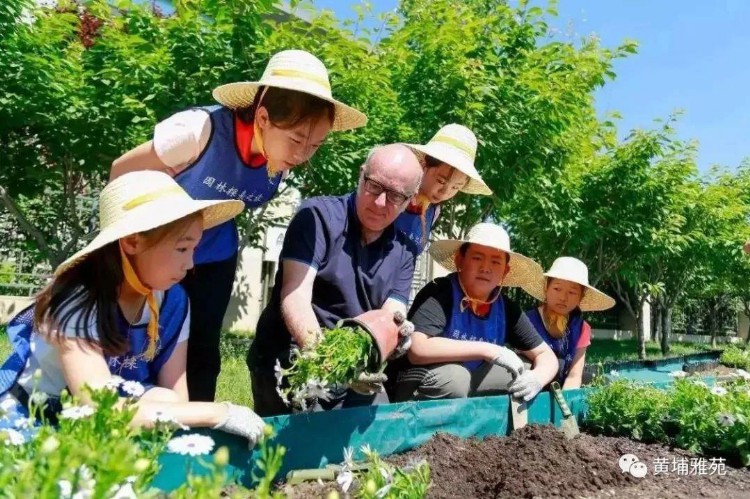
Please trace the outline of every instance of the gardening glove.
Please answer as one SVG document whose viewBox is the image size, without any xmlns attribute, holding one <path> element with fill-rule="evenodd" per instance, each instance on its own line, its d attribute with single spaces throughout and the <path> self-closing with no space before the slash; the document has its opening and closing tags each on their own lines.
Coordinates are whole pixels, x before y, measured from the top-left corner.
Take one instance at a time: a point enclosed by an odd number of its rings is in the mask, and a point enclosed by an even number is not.
<svg viewBox="0 0 750 499">
<path fill-rule="evenodd" d="M 383 383 L 388 380 L 387 376 L 382 372 L 372 373 L 364 372 L 359 375 L 357 379 L 353 381 L 349 384 L 349 388 L 359 394 L 369 396 L 384 392 L 385 389 Z"/>
<path fill-rule="evenodd" d="M 249 408 L 245 406 L 236 405 L 228 402 L 223 402 L 227 407 L 227 415 L 224 421 L 211 428 L 248 438 L 250 448 L 254 447 L 263 434 L 265 424 L 261 418 Z"/>
<path fill-rule="evenodd" d="M 395 359 L 401 357 L 408 351 L 411 346 L 411 336 L 414 331 L 414 326 L 412 322 L 408 321 L 402 312 L 396 312 L 394 315 L 394 321 L 399 327 L 398 331 L 399 335 L 399 341 L 394 351 L 389 358 L 389 360 Z"/>
<path fill-rule="evenodd" d="M 505 347 L 500 346 L 500 353 L 493 360 L 494 364 L 504 368 L 509 371 L 514 381 L 515 381 L 520 374 L 524 371 L 524 364 L 515 352 Z"/>
<path fill-rule="evenodd" d="M 514 398 L 528 402 L 534 398 L 542 389 L 542 385 L 535 373 L 530 370 L 526 370 L 521 372 L 519 376 L 513 381 L 509 387 L 509 391 Z"/>
</svg>

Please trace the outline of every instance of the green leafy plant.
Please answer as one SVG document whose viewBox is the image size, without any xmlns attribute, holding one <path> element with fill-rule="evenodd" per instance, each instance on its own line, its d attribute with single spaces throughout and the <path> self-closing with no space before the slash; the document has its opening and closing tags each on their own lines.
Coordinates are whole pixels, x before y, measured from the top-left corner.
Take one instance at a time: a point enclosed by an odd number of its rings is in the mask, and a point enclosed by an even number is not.
<svg viewBox="0 0 750 499">
<path fill-rule="evenodd" d="M 256 463 L 257 468 L 264 473 L 260 476 L 253 472 L 253 478 L 257 483 L 254 492 L 254 497 L 261 499 L 276 499 L 284 496 L 278 491 L 273 491 L 274 480 L 280 471 L 283 463 L 283 459 L 286 452 L 285 446 L 277 445 L 271 445 L 270 440 L 276 435 L 271 425 L 264 426 L 264 436 L 258 444 L 259 450 L 259 457 Z"/>
<path fill-rule="evenodd" d="M 81 404 L 65 392 L 61 398 L 64 408 L 57 428 L 45 422 L 37 427 L 33 427 L 33 419 L 16 420 L 16 429 L 0 429 L 0 490 L 10 497 L 68 497 L 77 492 L 95 497 L 109 496 L 120 490 L 132 489 L 144 493 L 158 470 L 157 458 L 163 452 L 172 432 L 166 425 L 158 425 L 150 429 L 130 426 L 135 411 L 131 402 L 126 402 L 122 408 L 118 406 L 118 394 L 112 389 L 91 390 L 91 399 L 96 408 Z M 41 413 L 38 402 L 31 402 L 31 416 Z M 42 400 L 32 394 L 32 400 Z"/>
<path fill-rule="evenodd" d="M 587 427 L 596 432 L 612 435 L 622 435 L 649 442 L 659 442 L 680 447 L 698 453 L 723 455 L 750 467 L 750 382 L 739 373 L 734 380 L 710 387 L 700 379 L 677 379 L 670 388 L 663 390 L 625 380 L 620 380 L 597 388 L 588 400 L 589 409 L 585 419 Z"/>
<path fill-rule="evenodd" d="M 279 388 L 282 397 L 304 410 L 307 409 L 307 400 L 328 397 L 331 390 L 338 386 L 344 386 L 351 382 L 370 365 L 374 351 L 373 341 L 370 335 L 360 328 L 341 327 L 323 331 L 322 338 L 307 347 L 298 351 L 289 369 L 284 369 L 277 363 L 276 372 L 279 383 L 285 386 Z"/>
<path fill-rule="evenodd" d="M 349 490 L 353 485 L 352 497 L 359 499 L 408 499 L 425 497 L 430 484 L 430 468 L 428 463 L 424 460 L 412 462 L 403 467 L 398 467 L 386 462 L 374 451 L 367 444 L 360 449 L 365 458 L 364 463 L 355 463 L 353 459 L 353 449 L 345 449 L 345 459 L 342 470 L 337 477 L 337 482 L 345 494 L 349 494 Z"/>
<path fill-rule="evenodd" d="M 750 371 L 750 347 L 734 345 L 729 345 L 722 353 L 720 360 L 721 363 L 731 367 L 734 367 Z"/>
</svg>

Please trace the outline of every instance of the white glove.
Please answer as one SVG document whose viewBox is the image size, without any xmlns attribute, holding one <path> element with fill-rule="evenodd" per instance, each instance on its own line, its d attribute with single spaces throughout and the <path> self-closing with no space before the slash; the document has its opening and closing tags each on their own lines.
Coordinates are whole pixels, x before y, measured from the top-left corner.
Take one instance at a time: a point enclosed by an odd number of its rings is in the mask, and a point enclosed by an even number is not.
<svg viewBox="0 0 750 499">
<path fill-rule="evenodd" d="M 509 391 L 514 398 L 521 399 L 528 402 L 534 398 L 542 389 L 542 385 L 535 373 L 530 370 L 522 372 L 511 384 L 509 387 Z"/>
<path fill-rule="evenodd" d="M 509 371 L 514 380 L 524 371 L 524 364 L 515 352 L 505 347 L 499 346 L 500 352 L 492 361 L 494 364 L 504 368 Z"/>
<path fill-rule="evenodd" d="M 399 327 L 398 331 L 399 335 L 399 341 L 394 351 L 389 358 L 389 360 L 395 359 L 401 357 L 408 351 L 411 346 L 411 336 L 414 331 L 414 327 L 413 323 L 407 320 L 402 312 L 396 312 L 394 315 L 394 321 Z"/>
<path fill-rule="evenodd" d="M 387 376 L 382 372 L 372 373 L 364 372 L 359 375 L 357 379 L 353 381 L 349 384 L 349 388 L 359 394 L 369 396 L 384 392 L 385 390 L 383 383 L 388 380 Z"/>
<path fill-rule="evenodd" d="M 264 421 L 248 407 L 224 402 L 227 407 L 227 415 L 223 422 L 212 428 L 247 438 L 249 442 L 249 448 L 254 447 L 263 434 L 263 430 L 265 425 Z"/>
</svg>

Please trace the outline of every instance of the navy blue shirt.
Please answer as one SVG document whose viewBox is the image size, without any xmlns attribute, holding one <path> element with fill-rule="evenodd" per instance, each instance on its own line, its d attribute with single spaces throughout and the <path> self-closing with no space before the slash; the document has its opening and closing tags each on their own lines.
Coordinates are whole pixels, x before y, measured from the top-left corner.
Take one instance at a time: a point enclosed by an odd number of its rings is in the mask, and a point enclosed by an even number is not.
<svg viewBox="0 0 750 499">
<path fill-rule="evenodd" d="M 283 260 L 296 260 L 317 270 L 313 284 L 312 307 L 321 328 L 332 328 L 340 319 L 355 317 L 366 311 L 382 308 L 388 297 L 407 303 L 414 271 L 415 256 L 411 242 L 391 224 L 378 239 L 364 246 L 361 241 L 361 226 L 355 209 L 355 193 L 346 195 L 335 197 L 317 197 L 304 201 L 288 227 L 280 256 L 280 262 L 271 299 L 259 318 L 254 342 L 248 355 L 248 362 L 251 366 L 265 368 L 272 367 L 281 352 L 290 349 L 292 338 L 281 315 L 280 297 L 283 278 Z"/>
</svg>

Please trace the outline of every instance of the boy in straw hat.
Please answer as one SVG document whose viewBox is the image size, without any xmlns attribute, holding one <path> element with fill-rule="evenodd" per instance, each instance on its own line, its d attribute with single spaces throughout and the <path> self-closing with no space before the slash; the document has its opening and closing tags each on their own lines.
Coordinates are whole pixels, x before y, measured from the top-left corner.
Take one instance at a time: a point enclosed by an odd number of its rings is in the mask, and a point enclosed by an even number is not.
<svg viewBox="0 0 750 499">
<path fill-rule="evenodd" d="M 416 245 L 420 254 L 428 242 L 431 230 L 439 216 L 441 205 L 451 199 L 460 191 L 468 194 L 491 195 L 492 192 L 482 179 L 474 165 L 476 155 L 477 141 L 472 131 L 466 127 L 456 124 L 450 124 L 441 128 L 426 145 L 408 144 L 424 157 L 425 170 L 419 192 L 396 221 L 397 228 L 407 235 Z"/>
<path fill-rule="evenodd" d="M 216 88 L 212 95 L 221 105 L 192 109 L 178 113 L 156 125 L 153 139 L 128 152 L 113 163 L 111 177 L 115 178 L 127 171 L 146 169 L 166 171 L 195 199 L 239 199 L 249 208 L 256 208 L 269 202 L 274 196 L 284 175 L 291 169 L 308 161 L 321 145 L 329 132 L 352 129 L 366 124 L 366 115 L 332 98 L 327 68 L 312 54 L 299 50 L 285 50 L 272 57 L 259 81 L 230 83 Z M 230 299 L 237 263 L 238 233 L 235 221 L 229 221 L 206 233 L 196 251 L 194 268 L 183 283 L 191 301 L 193 313 L 190 349 L 188 355 L 188 383 L 191 400 L 213 400 L 220 367 L 219 338 L 223 320 Z"/>
<path fill-rule="evenodd" d="M 511 251 L 509 237 L 503 227 L 488 223 L 480 223 L 471 228 L 465 240 L 440 240 L 433 243 L 429 250 L 434 259 L 444 267 L 455 272 L 428 283 L 417 295 L 408 316 L 416 329 L 412 336 L 412 345 L 397 378 L 394 397 L 398 401 L 465 397 L 508 392 L 528 402 L 553 378 L 557 370 L 557 362 L 549 346 L 544 343 L 517 304 L 502 294 L 502 287 L 527 286 L 543 269 L 527 257 Z M 534 367 L 529 370 L 517 355 L 504 345 L 509 345 L 522 353 Z"/>
<path fill-rule="evenodd" d="M 544 341 L 551 347 L 558 360 L 559 366 L 556 379 L 565 388 L 580 388 L 582 381 L 586 350 L 591 342 L 591 327 L 582 317 L 582 312 L 603 311 L 615 306 L 615 300 L 589 284 L 588 267 L 581 261 L 572 257 L 560 257 L 555 260 L 548 272 L 537 278 L 529 288 L 528 292 L 542 302 L 540 306 L 526 312 L 531 322 Z"/>
<path fill-rule="evenodd" d="M 85 403 L 91 397 L 85 387 L 119 387 L 121 395 L 137 397 L 134 424 L 152 425 L 157 412 L 168 413 L 181 424 L 216 428 L 243 436 L 254 444 L 262 433 L 263 421 L 248 408 L 227 404 L 188 402 L 185 372 L 190 319 L 187 295 L 178 283 L 193 265 L 193 254 L 204 230 L 220 225 L 240 213 L 243 207 L 240 201 L 195 201 L 168 175 L 161 172 L 144 171 L 126 174 L 106 186 L 100 194 L 100 231 L 96 238 L 57 268 L 51 281 L 36 298 L 34 303 L 11 320 L 6 329 L 14 350 L 0 368 L 0 404 L 18 417 L 28 417 L 27 406 L 32 393 L 46 400 L 44 412 L 49 420 L 55 421 L 61 409 L 60 394 L 64 388 Z"/>
</svg>

